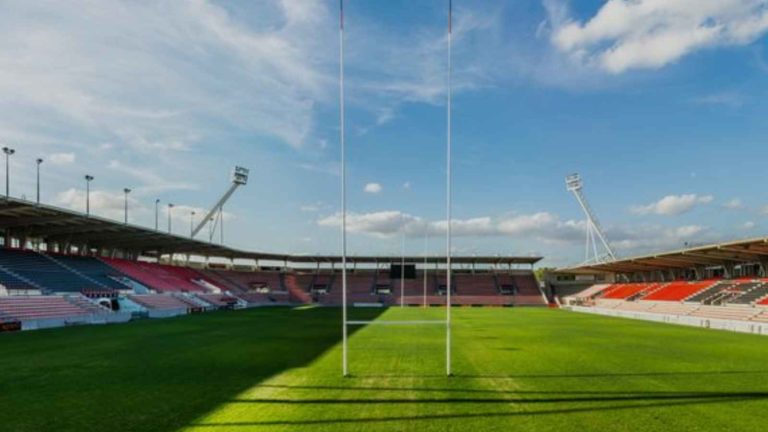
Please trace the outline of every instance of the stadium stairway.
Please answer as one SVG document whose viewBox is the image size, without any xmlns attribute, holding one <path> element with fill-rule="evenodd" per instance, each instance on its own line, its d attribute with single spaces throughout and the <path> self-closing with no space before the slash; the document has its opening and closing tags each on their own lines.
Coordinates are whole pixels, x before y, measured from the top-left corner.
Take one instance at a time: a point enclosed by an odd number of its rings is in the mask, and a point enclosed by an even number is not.
<svg viewBox="0 0 768 432">
<path fill-rule="evenodd" d="M 289 301 L 305 304 L 309 304 L 312 303 L 312 296 L 307 292 L 306 287 L 303 287 L 297 275 L 293 273 L 285 274 L 284 281 L 285 287 L 289 294 Z"/>
<path fill-rule="evenodd" d="M 124 312 L 129 313 L 133 316 L 147 316 L 148 309 L 139 303 L 135 302 L 131 300 L 126 296 L 119 296 L 118 299 L 120 310 Z"/>
</svg>

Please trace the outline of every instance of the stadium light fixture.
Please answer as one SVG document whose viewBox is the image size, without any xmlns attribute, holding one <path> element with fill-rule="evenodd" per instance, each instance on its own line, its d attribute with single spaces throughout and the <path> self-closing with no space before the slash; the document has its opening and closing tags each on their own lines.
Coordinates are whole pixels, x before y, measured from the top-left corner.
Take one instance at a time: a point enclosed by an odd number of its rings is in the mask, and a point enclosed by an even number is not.
<svg viewBox="0 0 768 432">
<path fill-rule="evenodd" d="M 168 233 L 171 234 L 172 232 L 172 217 L 171 212 L 172 214 L 172 209 L 174 206 L 174 204 L 170 203 L 168 205 Z"/>
<path fill-rule="evenodd" d="M 194 238 L 194 217 L 196 213 L 193 209 L 190 213 L 190 238 Z"/>
<path fill-rule="evenodd" d="M 155 230 L 158 231 L 159 229 L 159 207 L 160 199 L 156 199 L 155 202 Z"/>
<path fill-rule="evenodd" d="M 123 190 L 124 194 L 124 223 L 128 225 L 128 196 L 132 189 L 128 188 L 124 188 Z"/>
<path fill-rule="evenodd" d="M 90 182 L 94 180 L 94 176 L 86 174 L 84 177 L 86 181 L 86 215 L 89 216 L 90 214 Z"/>
<path fill-rule="evenodd" d="M 5 155 L 6 163 L 6 199 L 8 199 L 10 195 L 10 172 L 9 161 L 10 157 L 15 153 L 15 149 L 7 147 L 3 147 L 2 149 Z"/>
<path fill-rule="evenodd" d="M 583 180 L 577 172 L 566 177 L 565 181 L 567 190 L 573 194 L 583 211 L 587 220 L 586 227 L 585 259 L 584 263 L 593 262 L 597 263 L 616 260 L 616 256 L 610 245 L 606 239 L 603 229 L 590 205 L 589 205 L 583 191 Z M 601 256 L 598 250 L 598 239 L 601 243 L 605 251 L 605 255 Z"/>
<path fill-rule="evenodd" d="M 40 205 L 40 167 L 44 160 L 41 158 L 37 158 L 36 161 L 36 203 Z"/>
<path fill-rule="evenodd" d="M 236 165 L 231 175 L 231 184 L 227 191 L 220 198 L 208 212 L 206 216 L 202 218 L 201 222 L 192 230 L 192 237 L 196 236 L 204 227 L 216 217 L 217 222 L 221 222 L 220 227 L 221 241 L 223 245 L 223 218 L 220 217 L 223 213 L 223 206 L 238 188 L 247 184 L 249 173 L 249 169 Z M 217 227 L 209 227 L 209 241 L 212 241 L 214 232 Z"/>
</svg>

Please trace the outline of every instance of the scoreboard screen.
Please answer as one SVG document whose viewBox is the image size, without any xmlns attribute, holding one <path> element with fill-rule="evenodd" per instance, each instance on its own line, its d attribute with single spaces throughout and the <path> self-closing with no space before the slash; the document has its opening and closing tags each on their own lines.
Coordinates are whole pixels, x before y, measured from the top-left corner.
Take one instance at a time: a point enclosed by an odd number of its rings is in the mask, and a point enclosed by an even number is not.
<svg viewBox="0 0 768 432">
<path fill-rule="evenodd" d="M 403 269 L 400 264 L 392 264 L 390 268 L 390 279 L 400 279 L 402 274 L 404 279 L 416 279 L 416 266 L 412 264 L 406 264 Z"/>
</svg>

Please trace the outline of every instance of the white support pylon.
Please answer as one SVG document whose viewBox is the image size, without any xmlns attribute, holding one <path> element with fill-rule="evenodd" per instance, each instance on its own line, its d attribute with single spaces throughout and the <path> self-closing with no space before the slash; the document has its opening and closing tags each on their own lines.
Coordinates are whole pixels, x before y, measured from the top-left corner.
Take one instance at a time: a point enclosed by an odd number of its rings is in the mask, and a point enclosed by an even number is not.
<svg viewBox="0 0 768 432">
<path fill-rule="evenodd" d="M 448 45 L 447 90 L 446 121 L 447 125 L 446 132 L 446 219 L 447 223 L 446 238 L 446 274 L 447 299 L 446 306 L 446 375 L 450 377 L 452 373 L 451 356 L 451 300 L 452 295 L 451 274 L 451 269 L 452 211 L 451 204 L 452 198 L 451 194 L 452 178 L 452 173 L 451 169 L 452 161 L 451 119 L 452 85 L 452 0 L 448 0 L 447 41 Z"/>
<path fill-rule="evenodd" d="M 348 361 L 347 284 L 347 239 L 346 218 L 347 214 L 346 201 L 346 162 L 345 129 L 344 90 L 344 25 L 343 0 L 340 0 L 339 43 L 339 95 L 341 167 L 341 244 L 342 266 L 342 319 L 343 323 L 342 338 L 342 370 L 344 378 L 349 376 Z"/>
<path fill-rule="evenodd" d="M 566 177 L 565 182 L 568 191 L 573 193 L 584 213 L 586 218 L 586 234 L 585 257 L 585 263 L 612 261 L 616 260 L 615 253 L 607 241 L 602 228 L 594 212 L 588 203 L 583 193 L 583 183 L 579 174 L 575 173 Z M 595 236 L 599 239 L 605 252 L 601 255 L 599 252 L 597 243 Z"/>
</svg>

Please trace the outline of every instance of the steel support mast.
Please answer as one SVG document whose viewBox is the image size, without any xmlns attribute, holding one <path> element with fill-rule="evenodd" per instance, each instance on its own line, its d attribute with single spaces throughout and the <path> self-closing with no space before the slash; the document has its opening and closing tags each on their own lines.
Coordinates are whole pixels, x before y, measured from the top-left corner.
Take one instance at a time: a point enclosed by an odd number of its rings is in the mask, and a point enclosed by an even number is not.
<svg viewBox="0 0 768 432">
<path fill-rule="evenodd" d="M 218 213 L 223 213 L 222 210 L 224 205 L 232 195 L 238 187 L 248 184 L 247 183 L 249 172 L 247 168 L 236 166 L 233 171 L 231 181 L 232 183 L 229 188 L 210 210 L 196 227 L 192 231 L 191 236 L 194 238 L 205 226 L 209 221 L 213 220 L 215 215 Z M 223 218 L 223 214 L 221 214 L 222 220 Z"/>
<path fill-rule="evenodd" d="M 573 193 L 584 213 L 587 219 L 586 228 L 585 262 L 595 262 L 612 261 L 616 260 L 615 253 L 607 241 L 602 228 L 594 212 L 584 196 L 582 179 L 578 173 L 575 173 L 566 177 L 565 182 L 568 191 Z M 597 241 L 594 236 L 597 236 L 604 250 L 602 256 L 598 251 Z"/>
</svg>

